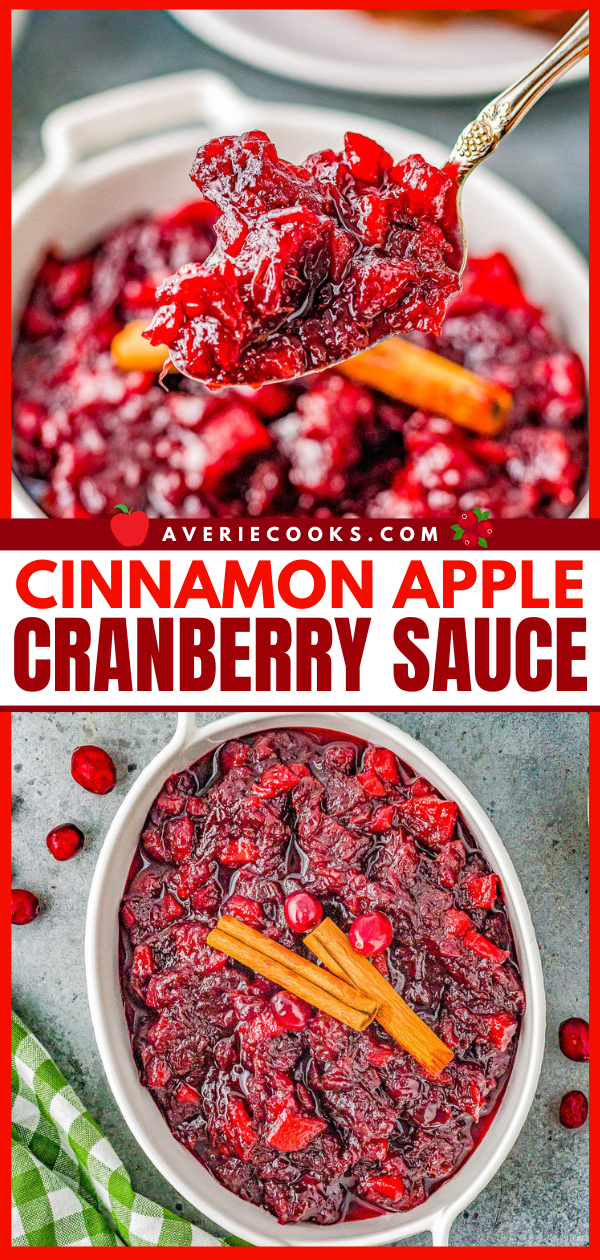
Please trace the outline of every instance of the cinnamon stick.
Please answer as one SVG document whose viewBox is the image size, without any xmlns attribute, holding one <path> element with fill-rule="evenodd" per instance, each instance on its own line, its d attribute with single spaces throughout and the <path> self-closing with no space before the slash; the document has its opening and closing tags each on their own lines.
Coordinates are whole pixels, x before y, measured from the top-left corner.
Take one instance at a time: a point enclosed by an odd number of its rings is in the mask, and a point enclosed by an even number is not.
<svg viewBox="0 0 600 1260">
<path fill-rule="evenodd" d="M 142 332 L 148 325 L 148 318 L 129 322 L 114 336 L 111 342 L 111 352 L 115 365 L 125 371 L 137 370 L 147 372 L 160 372 L 169 357 L 169 348 L 165 345 L 154 346 L 142 337 Z"/>
<path fill-rule="evenodd" d="M 261 941 L 261 948 L 257 948 L 223 930 L 218 926 L 207 936 L 207 943 L 285 989 L 357 1031 L 362 1031 L 371 1023 L 377 1008 L 376 1002 L 353 989 L 348 983 L 343 984 L 343 990 L 366 1009 L 362 1009 L 338 998 L 321 986 L 320 982 L 323 977 L 326 984 L 337 977 L 327 977 L 324 969 L 312 964 L 279 945 L 284 954 L 312 969 L 318 978 L 319 984 L 264 952 L 262 946 L 267 940 L 270 946 L 276 943 L 256 933 Z"/>
<path fill-rule="evenodd" d="M 414 1012 L 368 959 L 354 951 L 346 935 L 327 917 L 309 934 L 304 938 L 304 942 L 323 963 L 338 975 L 344 974 L 346 978 L 376 1000 L 379 1005 L 376 1018 L 383 1028 L 433 1077 L 438 1076 L 453 1058 L 453 1053 L 422 1019 Z"/>
<path fill-rule="evenodd" d="M 274 961 L 280 963 L 308 981 L 323 989 L 338 1000 L 369 1015 L 373 1015 L 378 1004 L 360 991 L 342 974 L 331 975 L 313 963 L 233 916 L 223 915 L 217 925 L 217 929 L 253 948 L 258 950 Z"/>
<path fill-rule="evenodd" d="M 401 337 L 394 337 L 342 363 L 338 370 L 349 377 L 419 409 L 448 418 L 458 425 L 487 436 L 496 436 L 504 426 L 512 407 L 512 395 L 505 387 L 477 375 L 446 358 L 416 345 Z"/>
</svg>

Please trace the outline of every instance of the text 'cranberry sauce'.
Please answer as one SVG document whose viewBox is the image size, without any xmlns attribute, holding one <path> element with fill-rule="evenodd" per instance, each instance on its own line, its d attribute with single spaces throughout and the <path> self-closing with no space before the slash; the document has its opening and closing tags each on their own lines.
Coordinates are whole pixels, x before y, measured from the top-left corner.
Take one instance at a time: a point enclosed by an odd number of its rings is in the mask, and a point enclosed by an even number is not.
<svg viewBox="0 0 600 1260">
<path fill-rule="evenodd" d="M 275 730 L 231 741 L 167 780 L 149 811 L 121 907 L 121 985 L 137 1068 L 174 1134 L 224 1186 L 285 1222 L 308 1221 L 323 1224 L 414 1207 L 460 1167 L 480 1137 L 510 1073 L 525 1001 L 502 890 L 456 808 L 389 751 L 330 731 Z M 205 944 L 221 913 L 232 915 L 315 962 L 284 912 L 284 901 L 302 890 L 347 933 L 357 916 L 378 911 L 393 925 L 392 943 L 371 960 L 455 1054 L 451 1064 L 434 1080 L 375 1022 L 359 1034 Z"/>
</svg>

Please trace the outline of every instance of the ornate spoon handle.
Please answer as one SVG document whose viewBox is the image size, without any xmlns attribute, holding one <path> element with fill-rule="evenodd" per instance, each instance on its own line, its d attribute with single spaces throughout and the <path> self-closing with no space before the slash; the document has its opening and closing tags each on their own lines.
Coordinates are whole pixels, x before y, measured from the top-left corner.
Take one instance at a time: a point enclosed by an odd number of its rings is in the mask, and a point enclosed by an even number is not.
<svg viewBox="0 0 600 1260">
<path fill-rule="evenodd" d="M 573 65 L 589 53 L 589 11 L 572 27 L 566 34 L 530 72 L 491 101 L 461 133 L 446 163 L 446 169 L 453 168 L 459 187 L 474 168 L 494 150 L 499 142 L 520 120 L 542 94 Z"/>
</svg>

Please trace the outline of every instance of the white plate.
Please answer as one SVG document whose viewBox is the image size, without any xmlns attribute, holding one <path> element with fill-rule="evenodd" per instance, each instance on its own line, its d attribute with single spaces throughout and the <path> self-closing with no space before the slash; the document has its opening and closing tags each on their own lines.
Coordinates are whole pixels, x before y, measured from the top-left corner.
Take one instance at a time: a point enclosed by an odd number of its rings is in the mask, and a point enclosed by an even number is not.
<svg viewBox="0 0 600 1260">
<path fill-rule="evenodd" d="M 525 74 L 556 41 L 553 35 L 471 17 L 439 26 L 399 25 L 375 20 L 358 10 L 247 9 L 237 10 L 186 9 L 168 11 L 192 33 L 232 57 L 278 75 L 331 88 L 397 97 L 463 97 L 473 95 L 493 96 Z M 579 63 L 561 82 L 586 79 L 588 60 Z"/>
</svg>

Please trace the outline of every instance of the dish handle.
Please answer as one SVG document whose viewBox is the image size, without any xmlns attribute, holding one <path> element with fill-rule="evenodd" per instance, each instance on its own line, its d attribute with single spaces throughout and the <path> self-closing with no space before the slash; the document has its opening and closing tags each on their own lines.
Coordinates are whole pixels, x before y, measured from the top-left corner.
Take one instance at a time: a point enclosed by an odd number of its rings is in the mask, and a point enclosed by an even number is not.
<svg viewBox="0 0 600 1260">
<path fill-rule="evenodd" d="M 182 748 L 186 746 L 193 738 L 197 732 L 196 712 L 179 712 L 178 717 L 176 730 L 172 743 L 173 747 Z"/>
<path fill-rule="evenodd" d="M 49 115 L 42 126 L 42 143 L 47 162 L 55 169 L 68 170 L 84 159 L 121 144 L 195 123 L 200 124 L 214 123 L 221 135 L 224 130 L 242 131 L 248 118 L 248 101 L 225 77 L 208 71 L 191 71 L 128 85 L 59 107 Z"/>
<path fill-rule="evenodd" d="M 442 1212 L 436 1219 L 431 1227 L 432 1242 L 432 1246 L 437 1247 L 448 1247 L 451 1228 L 454 1222 L 455 1216 L 453 1212 Z"/>
</svg>

